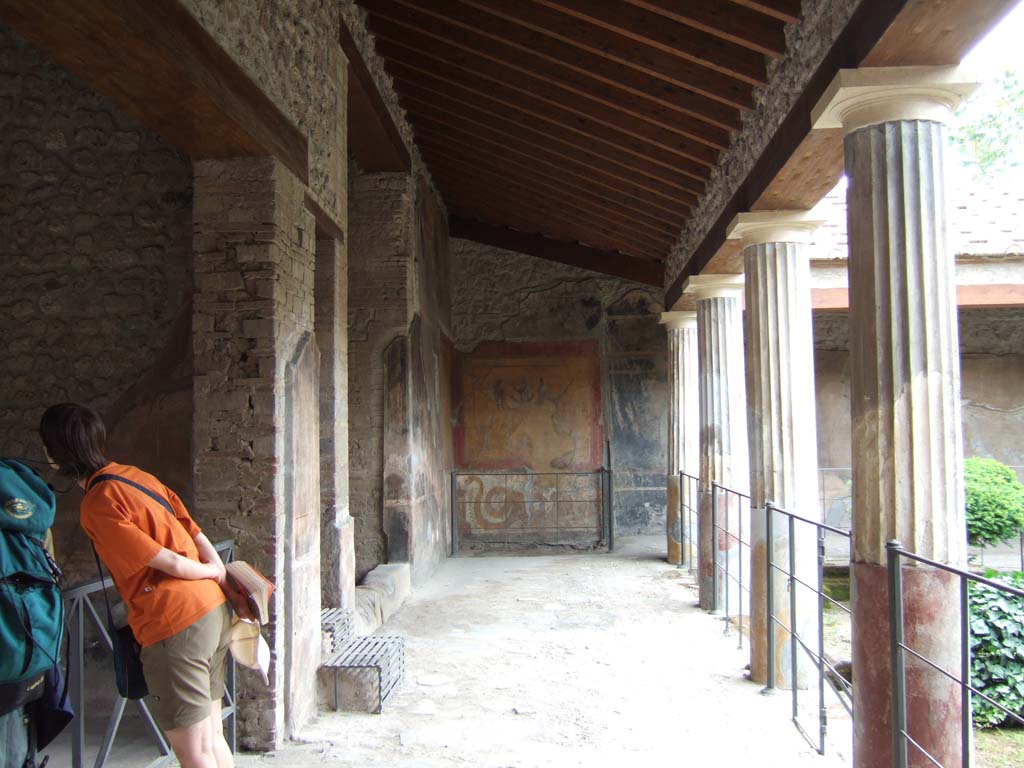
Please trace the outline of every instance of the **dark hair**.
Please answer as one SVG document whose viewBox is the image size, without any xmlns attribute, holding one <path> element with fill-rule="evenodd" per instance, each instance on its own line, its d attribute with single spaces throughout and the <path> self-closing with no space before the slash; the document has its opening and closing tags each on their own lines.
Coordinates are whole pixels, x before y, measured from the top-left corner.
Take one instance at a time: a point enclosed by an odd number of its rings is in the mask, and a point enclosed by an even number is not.
<svg viewBox="0 0 1024 768">
<path fill-rule="evenodd" d="M 58 466 L 62 474 L 75 477 L 79 481 L 84 480 L 109 463 L 104 454 L 106 439 L 106 429 L 100 416 L 90 408 L 72 403 L 63 403 L 49 407 L 41 418 L 39 430 L 42 441 L 50 457 Z"/>
</svg>

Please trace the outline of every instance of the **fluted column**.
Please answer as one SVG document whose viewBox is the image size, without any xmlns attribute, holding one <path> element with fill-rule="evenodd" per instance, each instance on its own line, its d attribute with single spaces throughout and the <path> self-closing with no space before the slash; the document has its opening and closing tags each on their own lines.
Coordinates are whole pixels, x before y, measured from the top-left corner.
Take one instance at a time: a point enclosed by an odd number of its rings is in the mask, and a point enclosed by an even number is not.
<svg viewBox="0 0 1024 768">
<path fill-rule="evenodd" d="M 804 211 L 742 213 L 730 224 L 729 237 L 742 239 L 744 248 L 747 423 L 750 464 L 751 517 L 751 679 L 768 683 L 769 623 L 767 609 L 767 553 L 770 546 L 774 561 L 788 571 L 790 545 L 794 547 L 797 576 L 807 584 L 815 583 L 817 560 L 815 528 L 805 523 L 795 524 L 791 542 L 787 517 L 774 514 L 772 542 L 767 537 L 766 502 L 811 520 L 821 519 L 817 491 L 817 454 L 810 268 L 807 241 L 821 223 Z M 807 588 L 796 588 L 797 611 L 793 618 L 787 580 L 776 571 L 773 581 L 773 612 L 781 623 L 772 624 L 775 686 L 788 687 L 794 683 L 790 661 L 792 636 L 785 628 L 795 626 L 807 647 L 817 646 L 816 598 Z M 800 652 L 796 681 L 802 688 L 811 677 L 812 662 Z"/>
<path fill-rule="evenodd" d="M 747 449 L 743 357 L 742 293 L 743 276 L 739 275 L 697 275 L 687 281 L 684 292 L 696 296 L 699 384 L 699 443 L 701 491 L 699 522 L 698 584 L 700 607 L 711 611 L 725 604 L 725 590 L 731 586 L 724 578 L 715 578 L 715 562 L 729 561 L 733 572 L 744 554 L 736 539 L 714 534 L 711 486 L 713 482 L 745 493 L 749 483 Z M 730 595 L 730 605 L 739 606 L 740 591 L 733 586 Z M 740 510 L 723 507 L 723 513 L 739 518 Z M 730 529 L 737 530 L 736 520 L 730 520 Z"/>
<path fill-rule="evenodd" d="M 843 128 L 848 191 L 851 381 L 853 440 L 854 561 L 852 565 L 854 704 L 855 715 L 854 766 L 891 765 L 893 751 L 885 543 L 894 538 L 916 553 L 947 564 L 964 565 L 966 549 L 963 489 L 959 359 L 954 257 L 946 242 L 946 205 L 943 170 L 946 122 L 962 96 L 973 88 L 957 68 L 910 68 L 842 71 L 814 112 L 817 125 Z M 903 568 L 907 644 L 947 669 L 958 671 L 960 612 L 956 579 L 946 572 L 909 565 Z M 908 733 L 943 765 L 961 764 L 960 688 L 910 657 L 907 662 Z M 909 747 L 910 765 L 931 764 L 913 747 Z"/>
<path fill-rule="evenodd" d="M 667 562 L 680 566 L 685 560 L 683 549 L 684 543 L 689 540 L 688 517 L 685 510 L 694 506 L 695 500 L 688 498 L 689 486 L 681 486 L 679 472 L 686 471 L 689 475 L 697 472 L 698 421 L 697 416 L 698 387 L 696 341 L 696 312 L 690 311 L 665 312 L 661 316 L 661 324 L 665 325 L 668 333 L 670 400 L 668 409 L 667 516 L 666 524 L 667 540 Z"/>
</svg>

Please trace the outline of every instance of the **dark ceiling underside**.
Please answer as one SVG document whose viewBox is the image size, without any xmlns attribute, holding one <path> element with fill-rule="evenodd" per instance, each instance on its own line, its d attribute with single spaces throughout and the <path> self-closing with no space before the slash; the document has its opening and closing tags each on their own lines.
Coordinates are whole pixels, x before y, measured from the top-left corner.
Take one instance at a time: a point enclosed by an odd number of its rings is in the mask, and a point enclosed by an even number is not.
<svg viewBox="0 0 1024 768">
<path fill-rule="evenodd" d="M 358 0 L 370 13 L 370 27 L 415 132 L 417 144 L 445 200 L 452 217 L 586 245 L 628 261 L 663 262 L 744 111 L 752 106 L 754 88 L 766 82 L 767 58 L 783 55 L 785 23 L 797 22 L 800 0 Z"/>
</svg>

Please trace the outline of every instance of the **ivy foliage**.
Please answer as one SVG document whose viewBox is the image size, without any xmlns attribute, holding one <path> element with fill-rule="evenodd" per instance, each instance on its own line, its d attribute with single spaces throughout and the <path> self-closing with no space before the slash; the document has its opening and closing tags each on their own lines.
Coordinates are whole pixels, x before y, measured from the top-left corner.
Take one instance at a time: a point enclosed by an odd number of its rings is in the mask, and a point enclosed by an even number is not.
<svg viewBox="0 0 1024 768">
<path fill-rule="evenodd" d="M 1024 526 L 1024 486 L 1018 480 L 1013 470 L 993 459 L 971 458 L 965 461 L 964 468 L 966 513 L 969 543 L 976 546 L 997 544 L 1016 536 Z"/>
<path fill-rule="evenodd" d="M 972 685 L 1018 717 L 1024 718 L 1024 598 L 972 582 L 969 588 L 971 664 Z M 981 696 L 973 695 L 972 700 L 975 727 L 990 728 L 1005 724 L 1018 724 L 1012 718 Z M 1024 589 L 1024 571 L 1006 575 L 989 571 L 986 576 L 999 579 L 1018 589 Z"/>
<path fill-rule="evenodd" d="M 1021 149 L 1020 137 L 1024 132 L 1024 81 L 1020 72 L 1009 70 L 988 83 L 971 99 L 965 102 L 957 111 L 950 135 L 950 142 L 958 152 L 964 164 L 979 178 L 994 173 L 1004 173 L 1024 163 L 1024 153 Z"/>
</svg>

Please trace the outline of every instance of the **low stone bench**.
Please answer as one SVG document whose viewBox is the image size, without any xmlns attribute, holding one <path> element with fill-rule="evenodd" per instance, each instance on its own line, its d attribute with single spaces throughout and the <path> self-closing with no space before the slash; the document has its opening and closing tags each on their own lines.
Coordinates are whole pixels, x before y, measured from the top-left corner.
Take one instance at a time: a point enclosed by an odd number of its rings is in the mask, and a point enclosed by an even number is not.
<svg viewBox="0 0 1024 768">
<path fill-rule="evenodd" d="M 325 648 L 320 668 L 333 672 L 334 711 L 340 710 L 342 701 L 341 682 L 342 675 L 353 689 L 354 699 L 367 704 L 363 707 L 355 707 L 378 714 L 382 711 L 383 706 L 404 680 L 405 666 L 405 638 L 398 636 L 371 635 L 363 637 L 354 637 L 352 612 L 344 609 L 328 609 L 322 612 L 322 633 L 331 638 L 330 649 Z"/>
</svg>

